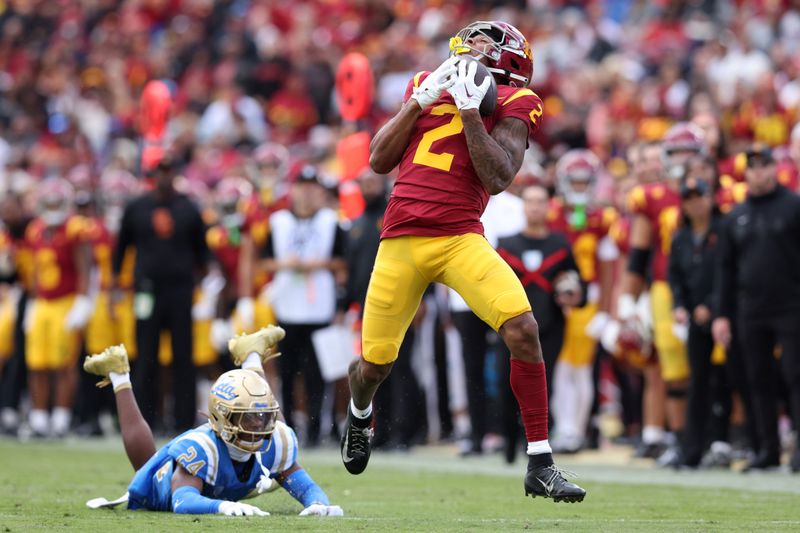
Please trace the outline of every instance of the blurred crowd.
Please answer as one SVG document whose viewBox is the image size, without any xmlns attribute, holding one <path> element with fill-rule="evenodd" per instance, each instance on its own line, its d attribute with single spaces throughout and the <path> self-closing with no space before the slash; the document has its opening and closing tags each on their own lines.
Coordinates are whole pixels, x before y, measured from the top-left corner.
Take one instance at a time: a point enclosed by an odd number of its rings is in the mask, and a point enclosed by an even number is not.
<svg viewBox="0 0 800 533">
<path fill-rule="evenodd" d="M 739 339 L 711 334 L 711 320 L 723 317 L 713 301 L 687 299 L 680 268 L 712 268 L 713 260 L 672 264 L 672 232 L 703 218 L 703 206 L 686 207 L 688 200 L 708 198 L 708 211 L 723 215 L 747 199 L 750 168 L 766 169 L 784 187 L 797 191 L 800 151 L 800 2 L 788 0 L 736 1 L 482 1 L 58 0 L 7 1 L 0 9 L 0 399 L 4 431 L 38 436 L 101 432 L 97 417 L 112 402 L 79 371 L 79 355 L 124 342 L 135 363 L 135 390 L 148 390 L 143 414 L 160 429 L 184 429 L 194 423 L 195 398 L 228 364 L 225 339 L 238 332 L 277 322 L 290 334 L 266 369 L 288 419 L 310 446 L 335 438 L 348 394 L 340 375 L 323 375 L 311 337 L 332 324 L 347 332 L 357 353 L 360 312 L 392 176 L 378 176 L 336 146 L 359 130 L 372 133 L 400 107 L 409 80 L 420 70 L 431 70 L 447 56 L 450 37 L 473 20 L 506 20 L 529 39 L 534 53 L 533 89 L 544 101 L 543 120 L 512 188 L 494 198 L 484 219 L 488 238 L 511 238 L 517 233 L 561 232 L 568 238 L 581 282 L 560 285 L 582 293 L 581 308 L 560 300 L 536 315 L 541 324 L 557 315 L 550 381 L 554 448 L 570 453 L 611 440 L 638 445 L 636 453 L 671 466 L 728 466 L 739 457 L 756 466 L 775 466 L 775 453 L 791 450 L 794 378 L 779 369 L 763 378 L 778 391 L 775 423 L 779 444 L 753 419 L 768 408 L 752 386 L 744 352 L 735 371 L 726 371 Z M 516 415 L 504 400 L 503 348 L 492 331 L 473 320 L 455 296 L 432 286 L 409 334 L 384 395 L 377 398 L 376 445 L 401 448 L 449 437 L 458 440 L 464 455 L 503 450 L 511 461 L 520 446 Z M 659 280 L 683 295 L 668 312 L 669 332 L 686 351 L 702 329 L 712 364 L 694 384 L 689 371 L 662 376 L 659 318 L 619 305 L 630 295 L 637 309 L 649 307 L 640 293 L 655 297 Z M 342 120 L 335 94 L 336 68 L 348 51 L 366 54 L 375 77 L 374 106 L 357 122 Z M 163 279 L 156 273 L 184 252 L 174 245 L 143 252 L 152 232 L 168 240 L 179 234 L 178 193 L 190 197 L 203 226 L 184 268 Z M 165 152 L 158 165 L 141 160 L 153 111 L 139 104 L 150 80 L 162 80 L 169 91 L 169 114 L 157 144 Z M 653 253 L 630 275 L 631 252 L 651 244 L 631 241 L 635 221 L 664 196 L 673 197 L 649 237 L 663 245 L 664 268 L 658 273 Z M 137 231 L 131 201 L 154 197 L 153 231 Z M 192 288 L 185 306 L 162 304 L 184 282 Z M 522 254 L 523 269 L 536 271 L 542 258 Z M 158 318 L 144 334 L 135 323 Z M 354 180 L 343 170 L 362 165 Z M 150 266 L 141 264 L 146 253 L 156 254 Z"/>
</svg>

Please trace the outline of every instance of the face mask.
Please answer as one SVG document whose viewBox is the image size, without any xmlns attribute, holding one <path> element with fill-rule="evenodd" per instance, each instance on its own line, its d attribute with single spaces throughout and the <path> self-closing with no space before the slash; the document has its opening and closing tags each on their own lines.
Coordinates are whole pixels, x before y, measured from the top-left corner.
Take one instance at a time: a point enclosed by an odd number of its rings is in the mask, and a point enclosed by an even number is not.
<svg viewBox="0 0 800 533">
<path fill-rule="evenodd" d="M 67 217 L 67 212 L 62 210 L 47 210 L 42 213 L 41 218 L 45 223 L 48 226 L 52 227 L 61 225 L 65 221 Z"/>
</svg>

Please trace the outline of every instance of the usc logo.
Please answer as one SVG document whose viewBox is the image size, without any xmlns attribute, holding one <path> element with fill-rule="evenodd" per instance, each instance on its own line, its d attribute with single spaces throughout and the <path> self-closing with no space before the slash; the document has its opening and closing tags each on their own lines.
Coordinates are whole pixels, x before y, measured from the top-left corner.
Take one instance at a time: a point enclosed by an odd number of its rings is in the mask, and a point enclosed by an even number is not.
<svg viewBox="0 0 800 533">
<path fill-rule="evenodd" d="M 164 239 L 170 238 L 174 232 L 174 221 L 169 210 L 165 208 L 158 208 L 153 211 L 152 222 L 154 231 L 159 238 Z"/>
</svg>

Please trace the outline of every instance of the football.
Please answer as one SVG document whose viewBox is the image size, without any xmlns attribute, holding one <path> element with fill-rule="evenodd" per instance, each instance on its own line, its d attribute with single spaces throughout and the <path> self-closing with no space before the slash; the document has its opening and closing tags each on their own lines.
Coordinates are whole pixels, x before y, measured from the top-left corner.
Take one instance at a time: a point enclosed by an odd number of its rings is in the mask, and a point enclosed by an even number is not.
<svg viewBox="0 0 800 533">
<path fill-rule="evenodd" d="M 492 115 L 496 107 L 498 91 L 496 81 L 487 67 L 476 58 L 465 54 L 458 57 L 478 62 L 478 67 L 475 73 L 474 82 L 477 86 L 482 84 L 486 76 L 490 76 L 491 84 L 484 97 L 479 108 L 480 115 L 487 116 Z"/>
</svg>

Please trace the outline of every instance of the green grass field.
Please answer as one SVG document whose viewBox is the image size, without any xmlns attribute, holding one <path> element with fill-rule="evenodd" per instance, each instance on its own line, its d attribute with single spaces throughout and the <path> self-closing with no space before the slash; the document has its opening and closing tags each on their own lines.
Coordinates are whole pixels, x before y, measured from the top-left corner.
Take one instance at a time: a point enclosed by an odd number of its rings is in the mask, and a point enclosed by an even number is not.
<svg viewBox="0 0 800 533">
<path fill-rule="evenodd" d="M 488 531 L 680 531 L 800 531 L 800 477 L 787 474 L 681 473 L 658 471 L 622 461 L 612 464 L 604 457 L 583 456 L 564 464 L 581 475 L 577 481 L 590 492 L 582 504 L 556 504 L 549 500 L 524 498 L 522 484 L 523 463 L 508 468 L 498 458 L 458 459 L 449 447 L 429 448 L 408 455 L 376 454 L 367 472 L 355 478 L 345 472 L 334 450 L 302 454 L 300 460 L 329 495 L 332 502 L 344 507 L 345 518 L 297 518 L 301 506 L 281 490 L 249 501 L 272 514 L 268 517 L 177 516 L 172 514 L 85 508 L 85 501 L 99 495 L 111 499 L 123 494 L 132 473 L 118 440 L 19 443 L 11 440 L 0 440 L 0 533 L 28 531 L 207 531 L 232 526 L 238 531 L 430 531 L 441 532 Z"/>
</svg>

